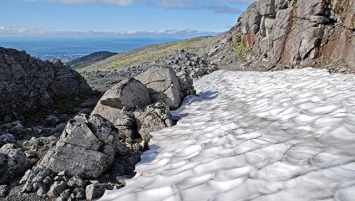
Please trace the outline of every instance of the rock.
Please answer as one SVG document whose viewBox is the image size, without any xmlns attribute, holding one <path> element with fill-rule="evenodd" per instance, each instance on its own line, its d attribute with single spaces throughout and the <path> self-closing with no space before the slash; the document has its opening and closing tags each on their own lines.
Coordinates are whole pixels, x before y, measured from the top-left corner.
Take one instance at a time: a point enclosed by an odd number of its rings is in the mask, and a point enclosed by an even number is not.
<svg viewBox="0 0 355 201">
<path fill-rule="evenodd" d="M 12 114 L 15 112 L 19 115 L 27 115 L 40 111 L 44 108 L 49 107 L 56 101 L 65 98 L 69 98 L 78 95 L 85 94 L 89 94 L 93 91 L 80 74 L 73 70 L 68 66 L 59 60 L 47 61 L 42 61 L 34 58 L 22 51 L 21 52 L 13 49 L 8 49 L 0 47 L 0 101 L 0 113 L 3 115 Z"/>
<path fill-rule="evenodd" d="M 67 124 L 62 123 L 58 125 L 50 131 L 50 135 L 58 135 L 59 137 L 60 133 L 62 133 L 66 125 Z"/>
<path fill-rule="evenodd" d="M 181 91 L 184 97 L 188 95 L 192 95 L 196 93 L 193 87 L 193 81 L 189 74 L 185 71 L 179 71 L 181 72 L 177 72 L 177 75 L 176 73 L 178 79 Z"/>
<path fill-rule="evenodd" d="M 82 178 L 91 179 L 96 179 L 106 170 L 111 166 L 115 156 L 115 149 L 117 142 L 117 134 L 113 128 L 112 124 L 98 115 L 89 116 L 82 114 L 74 117 L 74 119 L 70 120 L 67 125 L 55 147 L 51 148 L 39 163 L 41 165 L 56 173 L 63 171 L 67 171 L 70 176 L 76 175 Z"/>
<path fill-rule="evenodd" d="M 0 197 L 5 197 L 7 193 L 8 189 L 8 186 L 6 185 L 0 185 Z"/>
<path fill-rule="evenodd" d="M 200 78 L 201 77 L 206 74 L 204 69 L 200 68 L 198 68 L 194 71 L 196 71 L 196 76 Z"/>
<path fill-rule="evenodd" d="M 151 103 L 151 99 L 149 95 L 149 92 L 146 86 L 139 81 L 133 78 L 132 78 L 121 81 L 105 93 L 99 101 L 94 110 L 93 109 L 93 114 L 98 114 L 106 110 L 111 108 L 115 108 L 125 110 L 129 110 L 139 108 L 143 108 Z"/>
<path fill-rule="evenodd" d="M 48 190 L 49 192 L 49 187 L 46 185 L 41 185 L 38 189 L 36 193 L 38 196 L 42 196 L 46 194 L 47 194 Z"/>
<path fill-rule="evenodd" d="M 19 182 L 19 184 L 23 184 L 27 182 L 26 181 L 30 179 L 30 177 L 33 173 L 34 172 L 30 169 L 26 171 L 25 174 Z"/>
<path fill-rule="evenodd" d="M 86 181 L 77 176 L 73 176 L 68 182 L 67 184 L 69 187 L 78 188 L 82 187 L 86 185 Z"/>
<path fill-rule="evenodd" d="M 86 199 L 89 200 L 93 200 L 99 198 L 103 195 L 105 191 L 105 187 L 103 185 L 97 184 L 91 184 L 86 187 Z"/>
<path fill-rule="evenodd" d="M 55 126 L 59 121 L 59 119 L 54 115 L 49 115 L 43 122 L 44 125 L 47 126 Z"/>
<path fill-rule="evenodd" d="M 80 200 L 85 199 L 85 192 L 84 188 L 75 188 L 73 191 L 72 195 L 71 193 L 71 198 L 75 200 Z"/>
<path fill-rule="evenodd" d="M 9 134 L 3 134 L 1 135 L 0 136 L 0 144 L 15 143 L 16 141 L 15 137 L 13 136 L 15 135 Z"/>
<path fill-rule="evenodd" d="M 62 192 L 66 189 L 67 185 L 64 181 L 55 181 L 51 186 L 47 194 L 49 197 L 53 197 L 55 198 L 59 197 Z"/>
<path fill-rule="evenodd" d="M 26 133 L 26 132 L 23 125 L 20 123 L 22 122 L 16 121 L 17 123 L 15 126 L 10 129 L 9 128 L 9 132 L 13 134 L 18 135 L 18 136 Z M 16 122 L 11 123 L 13 124 Z"/>
<path fill-rule="evenodd" d="M 94 112 L 91 114 L 98 114 L 106 119 L 112 123 L 118 130 L 119 136 L 122 138 L 136 138 L 137 136 L 137 132 L 136 123 L 134 118 L 133 115 L 125 111 L 115 108 L 110 108 L 108 109 L 103 111 L 99 113 Z"/>
<path fill-rule="evenodd" d="M 0 185 L 2 184 L 6 184 L 11 181 L 17 176 L 24 173 L 26 170 L 30 168 L 31 164 L 29 160 L 26 157 L 24 153 L 21 149 L 17 148 L 16 148 L 14 144 L 6 144 L 0 148 L 0 173 L 1 171 L 0 178 Z"/>
<path fill-rule="evenodd" d="M 146 85 L 149 90 L 149 93 L 152 99 L 152 103 L 160 100 L 164 100 L 171 109 L 177 109 L 180 105 L 182 100 L 182 96 L 179 82 L 174 71 L 171 67 L 163 66 L 155 66 L 150 68 L 145 72 L 137 76 L 136 79 Z"/>
<path fill-rule="evenodd" d="M 159 101 L 145 108 L 145 110 L 141 111 L 138 110 L 134 112 L 134 114 L 137 124 L 139 134 L 142 136 L 144 143 L 144 147 L 147 148 L 151 137 L 150 132 L 160 130 L 166 127 L 170 127 L 172 126 L 172 122 L 170 116 L 170 110 L 168 106 L 165 102 L 161 101 Z"/>
<path fill-rule="evenodd" d="M 56 200 L 57 201 L 67 201 L 68 199 L 68 197 L 69 199 L 72 192 L 72 189 L 67 189 L 65 190 L 64 190 Z"/>
</svg>

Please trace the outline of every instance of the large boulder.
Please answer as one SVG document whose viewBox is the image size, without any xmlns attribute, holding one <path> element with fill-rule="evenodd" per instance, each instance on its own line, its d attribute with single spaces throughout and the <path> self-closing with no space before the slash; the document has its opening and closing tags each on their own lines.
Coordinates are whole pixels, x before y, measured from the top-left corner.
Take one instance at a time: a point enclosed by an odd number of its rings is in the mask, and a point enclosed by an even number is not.
<svg viewBox="0 0 355 201">
<path fill-rule="evenodd" d="M 121 81 L 117 84 L 107 91 L 102 97 L 99 101 L 92 113 L 93 114 L 99 114 L 109 109 L 114 108 L 125 110 L 129 110 L 139 108 L 143 108 L 151 103 L 151 99 L 147 87 L 139 81 L 133 78 L 132 78 Z"/>
<path fill-rule="evenodd" d="M 97 115 L 89 116 L 81 114 L 69 121 L 67 125 L 55 147 L 50 150 L 39 163 L 41 165 L 49 169 L 55 173 L 58 173 L 62 171 L 67 171 L 70 176 L 77 175 L 83 178 L 90 179 L 96 179 L 105 171 L 110 168 L 115 156 L 115 148 L 117 144 L 117 135 L 111 123 Z"/>
<path fill-rule="evenodd" d="M 170 110 L 166 103 L 163 101 L 158 101 L 151 105 L 150 105 L 143 110 L 138 110 L 134 112 L 134 115 L 137 123 L 138 131 L 142 138 L 144 142 L 144 147 L 147 148 L 151 137 L 153 137 L 149 134 L 154 131 L 157 131 L 167 127 L 171 127 L 173 123 L 172 122 L 170 114 Z"/>
<path fill-rule="evenodd" d="M 92 93 L 92 89 L 90 87 L 81 75 L 59 60 L 48 61 L 44 61 L 34 58 L 22 51 L 21 52 L 13 49 L 8 49 L 0 47 L 0 115 L 0 120 L 5 117 L 6 114 L 13 114 L 14 111 L 18 114 L 27 114 L 33 112 L 37 112 L 44 107 L 48 107 L 56 101 L 65 98 L 71 98 L 75 96 Z"/>
<path fill-rule="evenodd" d="M 153 103 L 154 102 L 161 100 L 165 101 L 170 108 L 171 109 L 177 109 L 180 105 L 182 100 L 182 96 L 179 81 L 174 71 L 171 67 L 163 66 L 155 66 L 150 68 L 145 72 L 139 75 L 135 78 L 145 85 L 146 85 L 149 91 L 151 98 Z"/>
<path fill-rule="evenodd" d="M 17 148 L 16 148 L 14 144 L 6 144 L 0 148 L 0 173 L 1 171 L 0 178 L 0 185 L 9 183 L 10 182 L 17 176 L 18 176 L 24 173 L 27 169 L 31 167 L 31 165 L 30 161 L 26 158 L 25 154 L 21 149 Z"/>
</svg>

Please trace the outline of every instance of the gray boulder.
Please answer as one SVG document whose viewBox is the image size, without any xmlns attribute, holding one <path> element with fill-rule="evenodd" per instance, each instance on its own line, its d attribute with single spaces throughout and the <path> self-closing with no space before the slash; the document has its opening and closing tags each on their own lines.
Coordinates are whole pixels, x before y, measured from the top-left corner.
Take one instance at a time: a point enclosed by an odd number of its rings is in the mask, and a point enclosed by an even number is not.
<svg viewBox="0 0 355 201">
<path fill-rule="evenodd" d="M 56 101 L 65 98 L 70 98 L 79 95 L 92 93 L 92 89 L 90 87 L 81 75 L 59 60 L 47 61 L 42 61 L 34 58 L 22 51 L 21 52 L 13 49 L 0 48 L 0 114 L 6 116 L 6 114 L 12 114 L 15 112 L 20 115 L 38 111 L 44 107 L 48 107 Z"/>
<path fill-rule="evenodd" d="M 0 173 L 1 171 L 0 178 L 0 185 L 9 183 L 10 182 L 17 176 L 24 173 L 25 171 L 31 167 L 31 163 L 30 162 L 26 157 L 24 153 L 21 149 L 17 148 L 16 148 L 14 144 L 6 144 L 0 148 Z"/>
<path fill-rule="evenodd" d="M 66 170 L 70 176 L 76 175 L 86 179 L 96 179 L 106 170 L 111 166 L 115 156 L 115 149 L 117 141 L 117 134 L 114 130 L 112 124 L 98 115 L 89 116 L 81 114 L 69 121 L 67 125 L 55 147 L 48 151 L 44 158 L 38 163 L 56 173 Z"/>
<path fill-rule="evenodd" d="M 92 113 L 95 114 L 99 114 L 104 111 L 109 109 L 114 108 L 125 110 L 129 110 L 139 108 L 143 108 L 151 103 L 151 99 L 149 95 L 149 92 L 146 86 L 139 81 L 133 78 L 131 78 L 122 81 L 117 84 L 107 91 L 102 97 L 99 101 Z"/>
<path fill-rule="evenodd" d="M 193 80 L 190 76 L 186 71 L 180 71 L 176 73 L 179 83 L 182 94 L 184 97 L 188 95 L 193 95 L 197 92 L 194 89 L 193 84 Z"/>
<path fill-rule="evenodd" d="M 144 143 L 144 147 L 147 148 L 151 137 L 150 132 L 160 130 L 167 127 L 171 127 L 172 125 L 172 121 L 170 117 L 170 110 L 166 103 L 162 101 L 159 101 L 155 103 L 151 105 L 150 105 L 142 111 L 138 110 L 134 112 L 134 115 L 137 123 L 138 131 L 142 138 Z"/>
<path fill-rule="evenodd" d="M 137 134 L 136 128 L 136 124 L 133 115 L 125 111 L 115 108 L 110 108 L 98 113 L 96 111 L 92 112 L 92 115 L 97 114 L 103 117 L 112 123 L 118 130 L 119 136 L 122 138 L 135 138 L 136 132 Z"/>
<path fill-rule="evenodd" d="M 7 133 L 0 135 L 0 146 L 3 144 L 11 143 L 15 143 L 16 141 L 15 137 L 11 134 Z"/>
<path fill-rule="evenodd" d="M 147 86 L 150 95 L 153 102 L 161 100 L 165 101 L 170 108 L 171 109 L 177 109 L 180 105 L 182 100 L 182 96 L 179 82 L 177 77 L 174 71 L 171 67 L 163 66 L 155 66 L 150 68 L 145 72 L 139 75 L 135 78 L 145 85 Z"/>
</svg>

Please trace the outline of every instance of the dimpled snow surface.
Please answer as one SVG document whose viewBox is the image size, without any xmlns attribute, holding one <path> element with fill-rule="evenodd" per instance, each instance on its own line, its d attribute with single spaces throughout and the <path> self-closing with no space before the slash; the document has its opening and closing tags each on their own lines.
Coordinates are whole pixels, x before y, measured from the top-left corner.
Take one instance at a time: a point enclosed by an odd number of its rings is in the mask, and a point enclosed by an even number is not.
<svg viewBox="0 0 355 201">
<path fill-rule="evenodd" d="M 194 85 L 200 97 L 188 97 L 182 107 L 172 113 L 181 117 L 176 126 L 152 133 L 153 138 L 150 144 L 151 148 L 142 155 L 142 160 L 136 167 L 137 176 L 126 181 L 127 185 L 122 189 L 105 192 L 101 200 L 132 201 L 136 200 L 147 201 L 164 200 L 168 201 L 181 200 L 200 201 L 204 200 L 225 201 L 251 200 L 255 201 L 326 200 L 337 200 L 346 201 L 355 200 L 355 75 L 329 74 L 326 70 L 306 69 L 271 72 L 243 72 L 217 71 L 198 80 Z"/>
</svg>

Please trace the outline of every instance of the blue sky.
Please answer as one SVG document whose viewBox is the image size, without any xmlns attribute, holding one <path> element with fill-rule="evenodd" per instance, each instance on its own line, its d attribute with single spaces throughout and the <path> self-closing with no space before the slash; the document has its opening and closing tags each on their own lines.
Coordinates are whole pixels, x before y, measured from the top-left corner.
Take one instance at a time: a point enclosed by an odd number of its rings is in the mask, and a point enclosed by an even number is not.
<svg viewBox="0 0 355 201">
<path fill-rule="evenodd" d="M 0 0 L 0 37 L 17 36 L 104 36 L 126 37 L 129 36 L 136 37 L 153 36 L 155 35 L 168 37 L 173 36 L 189 37 L 201 35 L 210 35 L 227 30 L 235 24 L 239 16 L 254 0 Z"/>
</svg>

